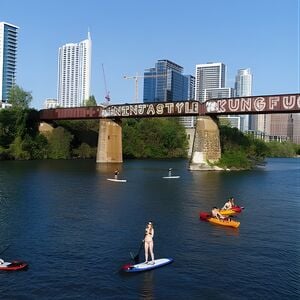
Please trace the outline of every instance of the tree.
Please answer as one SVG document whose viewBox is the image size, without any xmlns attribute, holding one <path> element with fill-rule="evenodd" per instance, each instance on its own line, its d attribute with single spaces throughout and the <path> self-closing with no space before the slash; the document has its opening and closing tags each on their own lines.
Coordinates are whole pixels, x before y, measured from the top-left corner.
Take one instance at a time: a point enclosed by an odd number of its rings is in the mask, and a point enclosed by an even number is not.
<svg viewBox="0 0 300 300">
<path fill-rule="evenodd" d="M 73 136 L 67 130 L 62 127 L 58 127 L 54 129 L 49 137 L 48 141 L 49 147 L 49 158 L 56 159 L 66 159 L 70 158 L 70 147 Z"/>
<path fill-rule="evenodd" d="M 91 95 L 88 100 L 85 101 L 85 106 L 97 106 L 97 103 L 95 97 L 92 95 Z"/>
<path fill-rule="evenodd" d="M 32 97 L 31 92 L 27 92 L 17 85 L 15 85 L 10 89 L 8 97 L 8 101 L 11 105 L 12 103 L 13 108 L 20 108 L 22 109 L 29 108 L 29 105 L 32 100 Z"/>
</svg>

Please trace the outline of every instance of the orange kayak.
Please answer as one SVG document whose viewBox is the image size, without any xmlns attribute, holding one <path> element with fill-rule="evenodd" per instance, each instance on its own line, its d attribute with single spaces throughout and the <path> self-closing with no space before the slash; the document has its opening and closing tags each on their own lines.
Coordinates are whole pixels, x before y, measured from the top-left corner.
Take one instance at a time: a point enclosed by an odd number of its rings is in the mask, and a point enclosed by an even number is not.
<svg viewBox="0 0 300 300">
<path fill-rule="evenodd" d="M 224 226 L 230 227 L 237 228 L 240 226 L 240 222 L 236 221 L 235 221 L 231 219 L 220 220 L 216 218 L 211 216 L 211 214 L 204 212 L 200 212 L 200 219 L 204 221 L 207 221 L 211 223 L 219 225 Z"/>
</svg>

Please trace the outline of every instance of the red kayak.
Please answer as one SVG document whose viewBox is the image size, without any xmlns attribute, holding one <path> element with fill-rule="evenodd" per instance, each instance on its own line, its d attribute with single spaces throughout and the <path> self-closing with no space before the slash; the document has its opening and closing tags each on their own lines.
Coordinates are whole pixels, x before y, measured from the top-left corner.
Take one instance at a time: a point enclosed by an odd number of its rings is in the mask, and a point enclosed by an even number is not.
<svg viewBox="0 0 300 300">
<path fill-rule="evenodd" d="M 26 262 L 22 261 L 14 260 L 16 261 L 8 262 L 4 262 L 0 264 L 0 271 L 10 271 L 23 270 L 27 268 L 28 266 L 28 264 Z"/>
</svg>

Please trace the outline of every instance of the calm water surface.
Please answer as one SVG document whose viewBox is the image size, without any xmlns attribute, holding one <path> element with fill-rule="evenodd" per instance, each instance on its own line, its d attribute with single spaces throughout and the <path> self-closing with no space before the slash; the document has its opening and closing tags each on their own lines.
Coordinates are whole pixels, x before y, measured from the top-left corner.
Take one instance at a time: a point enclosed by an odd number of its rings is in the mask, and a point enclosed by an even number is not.
<svg viewBox="0 0 300 300">
<path fill-rule="evenodd" d="M 0 252 L 9 244 L 8 249 L 0 255 L 4 260 L 21 259 L 29 261 L 30 267 L 26 272 L 0 272 L 0 299 L 250 299 L 299 299 L 300 237 L 299 217 L 300 213 L 300 159 L 270 159 L 265 167 L 253 171 L 233 172 L 188 172 L 186 160 L 154 161 L 150 160 L 126 161 L 121 167 L 120 177 L 128 179 L 127 183 L 115 183 L 105 180 L 111 177 L 115 166 L 98 166 L 93 160 L 22 162 L 0 162 Z M 155 223 L 155 257 L 174 257 L 174 263 L 163 268 L 139 274 L 123 274 L 118 272 L 120 266 L 130 261 L 130 252 L 136 253 L 143 238 L 145 223 L 150 220 Z M 241 223 L 239 230 L 217 226 L 199 220 L 199 211 L 209 211 L 213 205 L 222 206 L 228 196 L 235 196 L 239 205 L 246 208 L 237 218 Z M 173 174 L 180 175 L 180 180 L 163 180 L 169 167 L 173 167 Z"/>
</svg>

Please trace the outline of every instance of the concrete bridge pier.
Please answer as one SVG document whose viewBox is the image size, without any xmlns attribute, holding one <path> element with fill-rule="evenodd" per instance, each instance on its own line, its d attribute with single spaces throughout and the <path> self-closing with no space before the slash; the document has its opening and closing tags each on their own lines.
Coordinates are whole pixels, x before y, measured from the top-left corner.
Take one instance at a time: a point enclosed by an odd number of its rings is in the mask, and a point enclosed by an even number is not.
<svg viewBox="0 0 300 300">
<path fill-rule="evenodd" d="M 122 134 L 121 119 L 100 119 L 99 124 L 99 129 L 98 142 L 96 162 L 99 163 L 123 163 L 122 154 Z"/>
<path fill-rule="evenodd" d="M 190 170 L 221 170 L 217 167 L 210 166 L 208 162 L 213 163 L 217 161 L 221 158 L 221 151 L 219 129 L 217 124 L 210 116 L 200 116 L 197 120 L 194 141 L 193 147 L 192 154 L 189 167 Z"/>
</svg>

